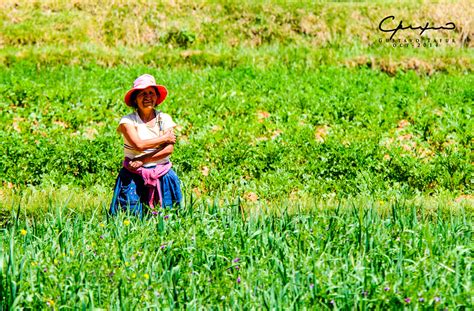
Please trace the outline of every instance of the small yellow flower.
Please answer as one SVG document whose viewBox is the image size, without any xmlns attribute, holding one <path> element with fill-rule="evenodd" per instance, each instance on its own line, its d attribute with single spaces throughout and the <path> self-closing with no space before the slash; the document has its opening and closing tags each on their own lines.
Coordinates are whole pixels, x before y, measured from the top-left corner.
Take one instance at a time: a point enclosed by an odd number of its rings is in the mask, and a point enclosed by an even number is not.
<svg viewBox="0 0 474 311">
<path fill-rule="evenodd" d="M 131 276 L 132 279 L 135 279 L 136 277 L 136 273 L 133 273 Z"/>
<path fill-rule="evenodd" d="M 125 226 L 126 226 L 130 225 L 130 221 L 128 220 L 124 220 L 124 222 L 123 222 Z"/>
<path fill-rule="evenodd" d="M 379 203 L 380 205 L 384 205 L 386 203 L 382 200 L 380 200 Z"/>
<path fill-rule="evenodd" d="M 21 235 L 25 236 L 27 233 L 28 232 L 24 229 L 23 229 L 20 231 Z"/>
<path fill-rule="evenodd" d="M 100 223 L 99 225 L 102 229 L 103 227 L 104 229 L 105 225 L 104 223 Z"/>
<path fill-rule="evenodd" d="M 129 262 L 125 262 L 125 266 L 128 267 L 130 266 L 130 263 Z"/>
<path fill-rule="evenodd" d="M 54 265 L 56 265 L 60 262 L 56 259 L 54 259 L 53 262 Z"/>
<path fill-rule="evenodd" d="M 50 299 L 47 301 L 48 306 L 53 307 L 55 304 L 54 300 Z"/>
<path fill-rule="evenodd" d="M 95 241 L 94 243 L 93 241 L 91 244 L 91 247 L 95 247 L 96 245 Z"/>
<path fill-rule="evenodd" d="M 33 261 L 32 263 L 31 261 L 31 266 L 33 267 L 37 266 L 37 263 Z"/>
<path fill-rule="evenodd" d="M 74 251 L 73 250 L 69 250 L 71 251 L 69 252 L 71 256 L 74 256 Z"/>
<path fill-rule="evenodd" d="M 150 274 L 146 273 L 143 275 L 144 279 L 148 280 L 149 279 L 149 275 Z"/>
</svg>

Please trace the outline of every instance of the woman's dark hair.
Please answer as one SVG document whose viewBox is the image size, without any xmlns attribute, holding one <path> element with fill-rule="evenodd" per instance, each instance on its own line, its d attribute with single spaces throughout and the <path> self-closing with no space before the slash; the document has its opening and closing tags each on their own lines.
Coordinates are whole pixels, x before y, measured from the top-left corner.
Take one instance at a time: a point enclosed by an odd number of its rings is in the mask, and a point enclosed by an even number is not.
<svg viewBox="0 0 474 311">
<path fill-rule="evenodd" d="M 135 90 L 131 95 L 130 98 L 131 106 L 136 109 L 138 108 L 136 101 L 137 93 L 138 95 L 139 90 Z M 154 89 L 158 98 L 160 97 L 160 94 L 158 88 L 153 86 Z"/>
<path fill-rule="evenodd" d="M 131 94 L 130 98 L 130 102 L 132 107 L 136 109 L 138 108 L 136 101 L 137 93 L 139 92 L 135 91 Z"/>
</svg>

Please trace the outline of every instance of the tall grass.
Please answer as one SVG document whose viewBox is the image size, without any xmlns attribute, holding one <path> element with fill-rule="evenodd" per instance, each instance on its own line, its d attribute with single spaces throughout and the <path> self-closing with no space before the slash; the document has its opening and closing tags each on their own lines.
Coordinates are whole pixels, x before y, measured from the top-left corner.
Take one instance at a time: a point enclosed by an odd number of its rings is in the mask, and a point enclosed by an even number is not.
<svg viewBox="0 0 474 311">
<path fill-rule="evenodd" d="M 399 200 L 382 205 L 369 199 L 335 203 L 331 206 L 301 210 L 281 205 L 277 215 L 256 210 L 242 214 L 237 200 L 223 203 L 197 202 L 188 196 L 186 207 L 178 211 L 165 210 L 160 215 L 141 220 L 124 214 L 109 219 L 100 206 L 85 214 L 73 206 L 48 204 L 47 209 L 32 216 L 22 216 L 23 205 L 11 211 L 10 225 L 2 229 L 0 264 L 0 302 L 3 308 L 45 308 L 52 305 L 74 308 L 148 308 L 191 308 L 216 306 L 238 308 L 295 308 L 306 307 L 329 308 L 404 308 L 467 309 L 472 306 L 472 218 L 463 205 L 455 209 L 441 204 L 435 209 L 429 211 L 421 204 Z"/>
</svg>

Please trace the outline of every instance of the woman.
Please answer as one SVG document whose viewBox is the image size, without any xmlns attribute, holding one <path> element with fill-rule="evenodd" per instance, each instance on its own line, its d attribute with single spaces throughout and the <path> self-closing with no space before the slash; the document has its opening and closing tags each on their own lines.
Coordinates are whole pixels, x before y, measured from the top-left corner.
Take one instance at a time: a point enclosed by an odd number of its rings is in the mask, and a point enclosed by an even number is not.
<svg viewBox="0 0 474 311">
<path fill-rule="evenodd" d="M 113 216 L 121 209 L 140 216 L 144 213 L 143 208 L 144 204 L 154 210 L 156 205 L 163 207 L 170 207 L 181 204 L 182 197 L 179 179 L 172 169 L 169 157 L 172 153 L 176 139 L 173 129 L 176 125 L 168 114 L 155 110 L 155 107 L 164 101 L 168 92 L 164 86 L 157 85 L 153 76 L 146 74 L 137 78 L 134 82 L 133 88 L 126 93 L 124 100 L 127 105 L 135 108 L 135 112 L 123 117 L 120 121 L 117 131 L 123 135 L 125 160 L 116 181 L 113 198 L 110 207 L 110 212 Z"/>
</svg>

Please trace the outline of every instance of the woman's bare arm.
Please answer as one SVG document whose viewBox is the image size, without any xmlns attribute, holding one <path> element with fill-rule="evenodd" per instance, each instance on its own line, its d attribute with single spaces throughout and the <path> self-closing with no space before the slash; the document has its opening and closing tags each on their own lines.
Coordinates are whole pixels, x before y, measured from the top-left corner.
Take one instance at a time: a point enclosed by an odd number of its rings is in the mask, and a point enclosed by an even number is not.
<svg viewBox="0 0 474 311">
<path fill-rule="evenodd" d="M 137 169 L 143 165 L 143 164 L 160 160 L 167 157 L 173 153 L 174 149 L 174 145 L 172 144 L 168 144 L 168 145 L 161 147 L 157 150 L 153 152 L 149 153 L 133 159 L 129 162 L 130 167 Z"/>
<path fill-rule="evenodd" d="M 176 138 L 172 129 L 168 131 L 166 131 L 164 135 L 153 139 L 141 140 L 138 136 L 136 128 L 130 124 L 119 124 L 118 131 L 122 133 L 127 141 L 130 143 L 132 148 L 139 151 L 143 151 L 147 149 L 156 148 L 163 145 L 169 144 L 173 144 L 176 142 Z"/>
<path fill-rule="evenodd" d="M 133 159 L 133 161 L 137 161 L 135 160 L 141 161 L 144 163 L 154 162 L 158 160 L 160 160 L 169 156 L 173 153 L 174 149 L 174 145 L 172 144 L 168 144 L 165 146 L 161 147 L 156 151 L 149 153 Z"/>
</svg>

